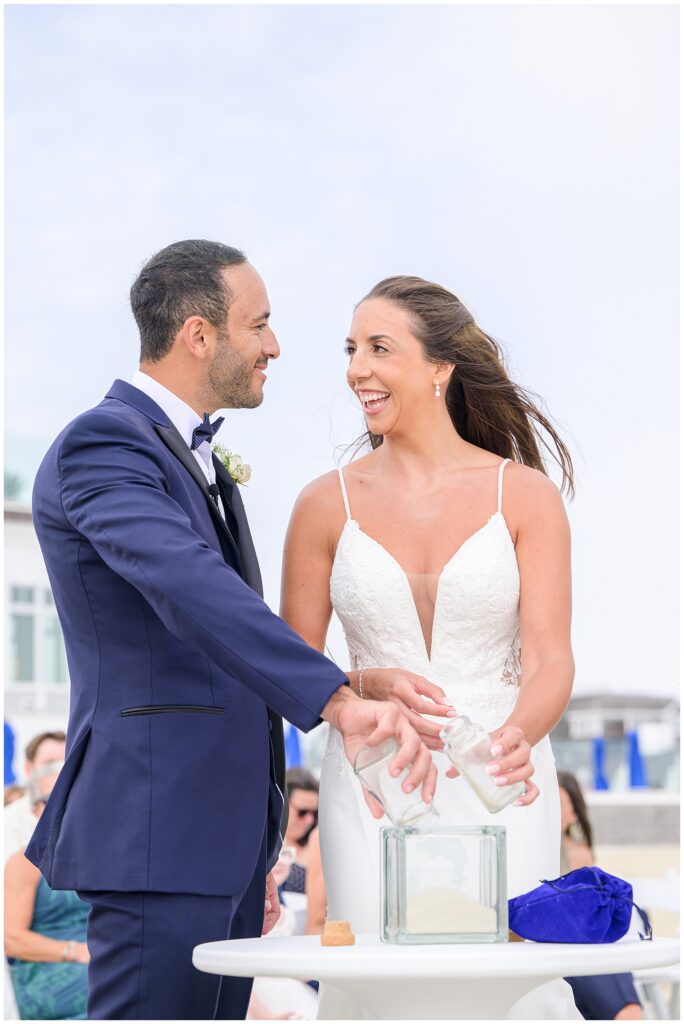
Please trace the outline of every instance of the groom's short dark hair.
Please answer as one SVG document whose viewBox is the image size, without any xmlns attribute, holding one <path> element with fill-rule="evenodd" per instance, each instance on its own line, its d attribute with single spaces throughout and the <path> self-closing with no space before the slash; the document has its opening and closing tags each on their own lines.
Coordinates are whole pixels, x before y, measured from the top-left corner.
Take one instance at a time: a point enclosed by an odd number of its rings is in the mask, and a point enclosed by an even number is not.
<svg viewBox="0 0 684 1024">
<path fill-rule="evenodd" d="M 204 240 L 185 240 L 171 244 L 150 258 L 143 267 L 131 288 L 130 297 L 132 310 L 140 332 L 141 344 L 140 360 L 154 362 L 160 360 L 170 351 L 175 337 L 185 320 L 194 315 L 203 317 L 219 329 L 225 324 L 231 295 L 220 272 L 226 268 L 246 262 L 246 255 L 239 250 L 221 243 Z"/>
</svg>

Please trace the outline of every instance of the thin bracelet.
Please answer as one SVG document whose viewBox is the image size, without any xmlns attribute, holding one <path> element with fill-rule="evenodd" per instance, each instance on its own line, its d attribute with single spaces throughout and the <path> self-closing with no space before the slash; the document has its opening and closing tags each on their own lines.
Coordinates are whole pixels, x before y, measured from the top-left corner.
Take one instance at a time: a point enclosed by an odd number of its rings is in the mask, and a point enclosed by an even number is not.
<svg viewBox="0 0 684 1024">
<path fill-rule="evenodd" d="M 67 962 L 73 962 L 75 957 L 76 944 L 74 940 L 70 940 L 65 946 L 62 952 L 62 961 Z"/>
<path fill-rule="evenodd" d="M 359 697 L 364 700 L 363 685 L 363 675 L 366 670 L 367 669 L 363 668 L 359 670 L 358 682 L 359 692 Z"/>
</svg>

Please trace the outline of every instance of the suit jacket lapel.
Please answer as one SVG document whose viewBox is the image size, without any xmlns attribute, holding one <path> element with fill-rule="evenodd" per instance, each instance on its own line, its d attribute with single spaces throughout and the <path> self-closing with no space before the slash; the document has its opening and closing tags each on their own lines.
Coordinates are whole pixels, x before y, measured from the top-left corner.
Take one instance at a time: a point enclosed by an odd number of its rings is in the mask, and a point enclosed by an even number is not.
<svg viewBox="0 0 684 1024">
<path fill-rule="evenodd" d="M 191 451 L 178 431 L 172 424 L 167 426 L 155 423 L 155 430 L 165 444 L 180 461 L 200 487 L 206 498 L 209 509 L 220 534 L 229 544 L 238 560 L 238 564 L 241 564 L 239 548 L 219 510 L 209 492 L 207 481 Z"/>
<path fill-rule="evenodd" d="M 214 455 L 213 460 L 218 480 L 222 486 L 238 527 L 239 546 L 244 572 L 245 582 L 263 598 L 263 585 L 259 566 L 244 507 L 238 487 L 219 459 Z M 283 801 L 283 808 L 280 831 L 283 837 L 286 831 L 289 812 L 285 780 L 286 759 L 285 754 L 284 732 L 282 718 L 268 707 L 269 729 L 273 750 L 276 779 Z"/>
<path fill-rule="evenodd" d="M 244 507 L 238 487 L 219 459 L 214 455 L 213 460 L 217 477 L 222 485 L 238 528 L 238 542 L 245 580 L 248 584 L 259 596 L 263 597 L 263 585 L 259 566 Z"/>
</svg>

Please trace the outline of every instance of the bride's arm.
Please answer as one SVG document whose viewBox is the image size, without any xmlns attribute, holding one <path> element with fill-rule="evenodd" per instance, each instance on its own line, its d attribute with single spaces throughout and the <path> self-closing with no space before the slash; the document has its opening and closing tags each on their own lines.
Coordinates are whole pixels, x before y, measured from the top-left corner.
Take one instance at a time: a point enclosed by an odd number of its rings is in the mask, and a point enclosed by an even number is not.
<svg viewBox="0 0 684 1024">
<path fill-rule="evenodd" d="M 574 663 L 571 645 L 571 596 L 570 529 L 562 498 L 556 486 L 542 474 L 526 467 L 508 466 L 512 470 L 506 492 L 511 513 L 518 525 L 515 547 L 520 576 L 520 616 L 522 673 L 519 696 L 513 711 L 505 724 L 519 727 L 532 747 L 546 736 L 562 717 L 570 697 L 574 675 Z"/>
<path fill-rule="evenodd" d="M 281 584 L 280 616 L 311 646 L 323 653 L 332 613 L 329 585 L 337 539 L 343 529 L 345 520 L 338 475 L 335 471 L 310 483 L 300 494 L 293 509 L 284 544 Z M 358 672 L 347 672 L 353 689 L 358 691 Z"/>
</svg>

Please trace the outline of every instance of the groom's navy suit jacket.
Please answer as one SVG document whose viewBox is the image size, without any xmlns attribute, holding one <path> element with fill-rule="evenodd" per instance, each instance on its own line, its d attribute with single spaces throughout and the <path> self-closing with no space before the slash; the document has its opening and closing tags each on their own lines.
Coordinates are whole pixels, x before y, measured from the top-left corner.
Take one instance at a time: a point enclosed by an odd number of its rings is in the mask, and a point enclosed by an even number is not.
<svg viewBox="0 0 684 1024">
<path fill-rule="evenodd" d="M 260 575 L 238 488 L 215 459 L 226 515 L 224 523 L 193 454 L 166 415 L 145 393 L 118 380 L 101 403 L 72 422 L 53 443 L 38 471 L 33 496 L 34 520 L 65 638 L 72 687 L 66 761 L 26 852 L 54 889 L 237 895 L 250 883 L 264 842 L 268 842 L 270 867 L 278 853 L 283 783 L 282 715 L 305 732 L 313 727 L 329 697 L 348 680 L 330 661 L 304 643 L 262 600 Z"/>
</svg>

